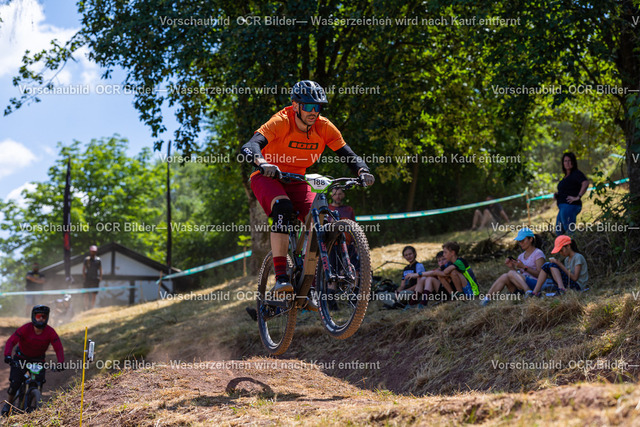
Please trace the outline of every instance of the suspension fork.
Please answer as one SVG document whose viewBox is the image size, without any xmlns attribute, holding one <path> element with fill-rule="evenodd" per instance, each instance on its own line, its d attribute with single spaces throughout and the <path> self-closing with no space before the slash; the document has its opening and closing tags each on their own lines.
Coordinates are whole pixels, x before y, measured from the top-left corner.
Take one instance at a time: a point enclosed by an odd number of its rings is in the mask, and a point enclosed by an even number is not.
<svg viewBox="0 0 640 427">
<path fill-rule="evenodd" d="M 328 257 L 328 253 L 326 245 L 326 234 L 324 228 L 324 226 L 320 224 L 319 214 L 317 209 L 313 209 L 312 212 L 313 221 L 317 237 L 319 253 L 326 279 L 330 281 L 335 280 L 335 276 L 331 270 L 331 268 Z"/>
<path fill-rule="evenodd" d="M 355 267 L 351 261 L 351 258 L 349 253 L 349 249 L 345 238 L 341 238 L 341 255 L 343 260 L 343 264 L 346 268 L 345 274 L 348 274 L 354 276 L 349 279 L 355 279 L 356 275 L 356 271 Z"/>
<path fill-rule="evenodd" d="M 301 308 L 305 304 L 315 277 L 316 266 L 318 261 L 318 246 L 317 237 L 313 224 L 311 212 L 306 217 L 302 233 L 298 236 L 293 238 L 296 249 L 294 253 L 298 256 L 304 256 L 301 260 L 299 277 L 296 283 L 294 284 L 296 297 L 296 305 Z"/>
</svg>

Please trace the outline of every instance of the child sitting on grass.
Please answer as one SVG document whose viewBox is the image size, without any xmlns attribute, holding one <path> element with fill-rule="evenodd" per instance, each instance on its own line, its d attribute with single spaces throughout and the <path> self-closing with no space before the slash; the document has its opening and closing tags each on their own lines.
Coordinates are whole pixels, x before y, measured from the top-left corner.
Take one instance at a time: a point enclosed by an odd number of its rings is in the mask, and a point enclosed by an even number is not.
<svg viewBox="0 0 640 427">
<path fill-rule="evenodd" d="M 540 297 L 541 289 L 548 276 L 552 276 L 560 294 L 564 293 L 568 287 L 575 290 L 579 290 L 587 284 L 588 280 L 588 270 L 586 261 L 583 255 L 579 254 L 576 243 L 568 235 L 561 235 L 556 238 L 552 254 L 559 253 L 565 257 L 562 264 L 558 263 L 555 258 L 550 258 L 550 262 L 545 263 L 542 267 L 534 290 L 529 294 Z"/>
<path fill-rule="evenodd" d="M 402 255 L 409 264 L 403 269 L 401 282 L 400 286 L 396 292 L 396 299 L 402 303 L 406 303 L 411 300 L 416 301 L 414 291 L 420 273 L 426 271 L 422 263 L 417 262 L 417 250 L 412 246 L 407 246 L 402 250 Z"/>
<path fill-rule="evenodd" d="M 436 294 L 443 295 L 446 293 L 448 295 L 452 293 L 453 289 L 451 285 L 451 279 L 446 276 L 437 276 L 438 271 L 442 272 L 451 265 L 444 256 L 444 251 L 439 251 L 436 256 L 436 261 L 438 265 L 436 269 L 420 273 L 417 284 L 414 289 L 420 302 L 419 307 L 426 305 L 430 299 L 436 299 Z"/>
<path fill-rule="evenodd" d="M 455 292 L 452 296 L 453 300 L 463 296 L 470 297 L 479 295 L 479 291 L 477 281 L 473 272 L 468 262 L 462 258 L 458 256 L 460 249 L 458 242 L 447 242 L 442 245 L 445 259 L 451 264 L 442 271 L 435 271 L 435 274 L 438 278 L 449 277 L 455 288 Z"/>
</svg>

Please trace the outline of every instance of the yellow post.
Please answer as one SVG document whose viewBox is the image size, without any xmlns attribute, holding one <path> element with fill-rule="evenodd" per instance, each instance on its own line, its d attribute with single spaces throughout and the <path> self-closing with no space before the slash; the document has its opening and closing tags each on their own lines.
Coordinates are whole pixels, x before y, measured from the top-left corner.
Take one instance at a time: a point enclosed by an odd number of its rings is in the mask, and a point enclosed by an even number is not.
<svg viewBox="0 0 640 427">
<path fill-rule="evenodd" d="M 82 376 L 81 389 L 81 401 L 80 422 L 80 427 L 82 426 L 83 404 L 84 387 L 85 375 L 85 364 L 87 352 L 87 335 L 88 329 L 86 326 L 85 329 L 84 348 L 83 355 Z"/>
<path fill-rule="evenodd" d="M 246 277 L 247 275 L 246 262 L 247 256 L 243 257 L 243 277 Z M 246 250 L 247 246 L 242 246 L 244 253 Z"/>
</svg>

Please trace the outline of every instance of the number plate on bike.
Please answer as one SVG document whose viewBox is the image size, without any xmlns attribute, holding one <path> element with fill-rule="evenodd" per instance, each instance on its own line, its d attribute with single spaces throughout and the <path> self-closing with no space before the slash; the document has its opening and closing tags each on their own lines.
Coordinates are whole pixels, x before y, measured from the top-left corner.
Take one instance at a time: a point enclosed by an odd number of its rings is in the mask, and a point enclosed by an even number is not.
<svg viewBox="0 0 640 427">
<path fill-rule="evenodd" d="M 26 363 L 26 368 L 32 373 L 37 375 L 38 374 L 39 374 L 43 367 L 41 364 L 33 363 L 28 363 L 27 365 Z"/>
<path fill-rule="evenodd" d="M 318 190 L 325 190 L 331 183 L 331 179 L 321 175 L 317 174 L 309 174 L 305 176 L 307 182 L 313 189 Z"/>
</svg>

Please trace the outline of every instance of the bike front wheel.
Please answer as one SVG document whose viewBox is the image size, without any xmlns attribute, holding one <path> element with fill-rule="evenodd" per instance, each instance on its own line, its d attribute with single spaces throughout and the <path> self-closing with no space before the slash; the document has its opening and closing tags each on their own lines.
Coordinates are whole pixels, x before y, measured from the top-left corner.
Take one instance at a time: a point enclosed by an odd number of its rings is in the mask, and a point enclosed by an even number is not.
<svg viewBox="0 0 640 427">
<path fill-rule="evenodd" d="M 259 276 L 257 307 L 257 318 L 261 340 L 265 348 L 273 355 L 281 355 L 287 350 L 293 338 L 297 315 L 297 309 L 295 305 L 295 293 L 287 293 L 274 295 L 271 291 L 276 282 L 274 270 L 272 253 L 269 251 L 262 264 Z M 292 274 L 293 262 L 290 256 L 287 256 L 289 275 L 293 280 Z"/>
<path fill-rule="evenodd" d="M 40 390 L 36 388 L 32 388 L 29 392 L 28 396 L 26 400 L 27 400 L 25 407 L 25 412 L 31 412 L 39 408 L 42 398 Z"/>
<path fill-rule="evenodd" d="M 325 238 L 329 264 L 333 277 L 325 277 L 325 271 L 320 261 L 316 270 L 316 285 L 319 303 L 319 310 L 323 324 L 330 334 L 339 339 L 345 339 L 353 335 L 358 329 L 363 321 L 370 298 L 371 278 L 371 267 L 369 246 L 364 231 L 355 221 L 345 219 L 327 224 Z"/>
</svg>

